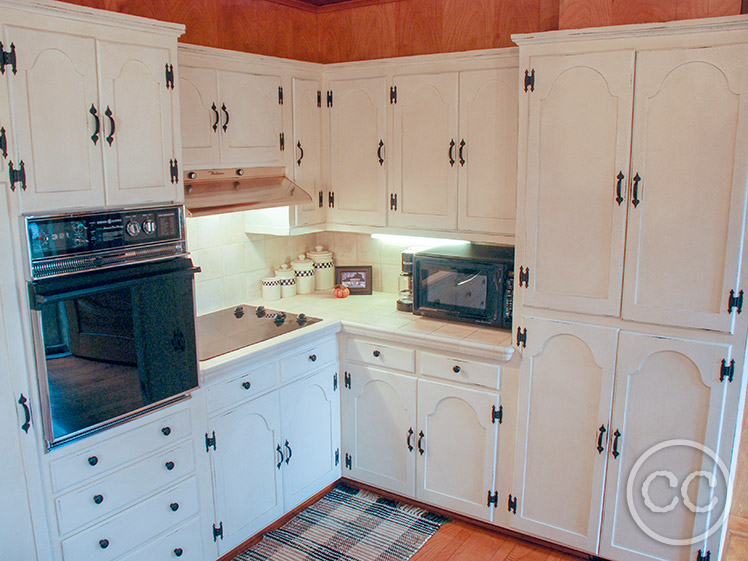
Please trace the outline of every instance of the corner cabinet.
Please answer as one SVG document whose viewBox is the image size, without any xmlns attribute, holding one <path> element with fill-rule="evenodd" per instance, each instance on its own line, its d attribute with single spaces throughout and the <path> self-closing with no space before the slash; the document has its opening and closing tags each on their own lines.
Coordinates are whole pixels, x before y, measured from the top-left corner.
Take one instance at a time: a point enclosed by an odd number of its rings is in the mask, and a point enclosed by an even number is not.
<svg viewBox="0 0 748 561">
<path fill-rule="evenodd" d="M 168 24 L 158 25 L 123 23 L 119 29 L 110 22 L 100 25 L 65 19 L 64 11 L 53 16 L 40 13 L 25 13 L 3 8 L 3 43 L 14 47 L 15 61 L 6 66 L 14 124 L 15 153 L 8 156 L 13 189 L 18 189 L 21 210 L 25 213 L 81 208 L 172 202 L 182 198 L 178 189 L 179 143 L 174 130 L 178 105 L 174 83 L 176 72 L 176 40 L 184 27 Z M 64 21 L 66 32 L 57 31 L 53 22 Z"/>
</svg>

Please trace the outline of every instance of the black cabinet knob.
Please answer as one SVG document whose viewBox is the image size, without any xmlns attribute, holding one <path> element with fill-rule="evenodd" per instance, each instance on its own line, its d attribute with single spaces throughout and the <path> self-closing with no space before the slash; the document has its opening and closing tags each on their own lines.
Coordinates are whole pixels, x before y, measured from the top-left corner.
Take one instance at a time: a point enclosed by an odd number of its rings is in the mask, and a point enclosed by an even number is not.
<svg viewBox="0 0 748 561">
<path fill-rule="evenodd" d="M 175 502 L 170 504 L 170 509 L 174 512 L 176 512 L 179 508 L 179 504 Z"/>
<path fill-rule="evenodd" d="M 183 555 L 183 551 L 182 548 L 175 548 L 173 552 L 176 557 L 180 557 Z"/>
<path fill-rule="evenodd" d="M 248 381 L 246 381 L 242 383 L 242 387 L 246 390 L 249 390 L 251 386 L 251 383 Z"/>
<path fill-rule="evenodd" d="M 379 350 L 374 350 L 373 352 L 373 356 L 375 357 L 379 357 L 381 354 Z"/>
<path fill-rule="evenodd" d="M 171 428 L 167 426 L 161 429 L 161 433 L 162 432 L 164 436 L 169 436 L 171 433 Z"/>
<path fill-rule="evenodd" d="M 461 367 L 457 365 L 455 365 L 452 370 L 453 370 L 454 373 L 459 373 L 461 371 Z"/>
<path fill-rule="evenodd" d="M 317 356 L 314 354 L 313 354 L 309 356 L 309 360 L 312 362 L 315 362 L 317 360 Z"/>
<path fill-rule="evenodd" d="M 88 458 L 88 462 L 90 466 L 94 466 L 97 465 L 98 462 L 98 458 L 96 456 L 92 456 Z"/>
<path fill-rule="evenodd" d="M 169 471 L 173 470 L 175 466 L 175 463 L 172 461 L 167 461 L 165 464 L 166 469 Z"/>
<path fill-rule="evenodd" d="M 102 503 L 104 499 L 103 495 L 99 494 L 95 495 L 94 495 L 93 499 L 94 503 L 98 505 Z"/>
<path fill-rule="evenodd" d="M 99 545 L 101 549 L 105 549 L 108 548 L 109 544 L 109 541 L 106 539 L 102 539 L 99 541 Z"/>
</svg>

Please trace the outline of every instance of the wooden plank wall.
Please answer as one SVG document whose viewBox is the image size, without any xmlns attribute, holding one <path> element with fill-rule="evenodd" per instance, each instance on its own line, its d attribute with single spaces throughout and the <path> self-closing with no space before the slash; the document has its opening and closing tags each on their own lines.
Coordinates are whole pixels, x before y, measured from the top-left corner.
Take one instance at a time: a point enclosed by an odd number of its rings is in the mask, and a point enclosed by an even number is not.
<svg viewBox="0 0 748 561">
<path fill-rule="evenodd" d="M 343 5 L 304 9 L 289 0 L 179 0 L 63 0 L 76 4 L 185 24 L 188 30 L 181 40 L 187 43 L 316 62 L 338 62 L 511 46 L 510 34 L 514 33 L 650 22 L 739 14 L 742 5 L 748 11 L 748 0 L 582 0 L 422 0 L 353 0 L 349 6 Z"/>
</svg>

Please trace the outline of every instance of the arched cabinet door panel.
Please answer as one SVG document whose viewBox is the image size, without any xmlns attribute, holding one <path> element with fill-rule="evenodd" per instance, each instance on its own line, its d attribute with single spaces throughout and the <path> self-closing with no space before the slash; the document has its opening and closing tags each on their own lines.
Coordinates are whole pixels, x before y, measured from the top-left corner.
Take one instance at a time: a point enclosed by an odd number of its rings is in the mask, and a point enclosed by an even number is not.
<svg viewBox="0 0 748 561">
<path fill-rule="evenodd" d="M 219 151 L 221 128 L 220 102 L 218 96 L 217 72 L 213 69 L 202 68 L 180 65 L 179 72 L 180 94 L 180 115 L 183 158 L 186 166 L 204 166 L 214 164 L 220 161 Z"/>
</svg>

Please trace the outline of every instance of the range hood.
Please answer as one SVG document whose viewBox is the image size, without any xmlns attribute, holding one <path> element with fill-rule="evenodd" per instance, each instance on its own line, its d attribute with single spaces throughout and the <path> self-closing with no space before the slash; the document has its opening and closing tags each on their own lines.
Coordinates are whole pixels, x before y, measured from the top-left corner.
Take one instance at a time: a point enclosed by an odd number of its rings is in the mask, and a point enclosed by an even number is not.
<svg viewBox="0 0 748 561">
<path fill-rule="evenodd" d="M 285 176 L 285 167 L 272 167 L 240 168 L 198 170 L 186 172 L 184 178 L 186 215 L 194 217 L 241 211 L 308 204 L 312 202 L 311 196 Z"/>
</svg>

